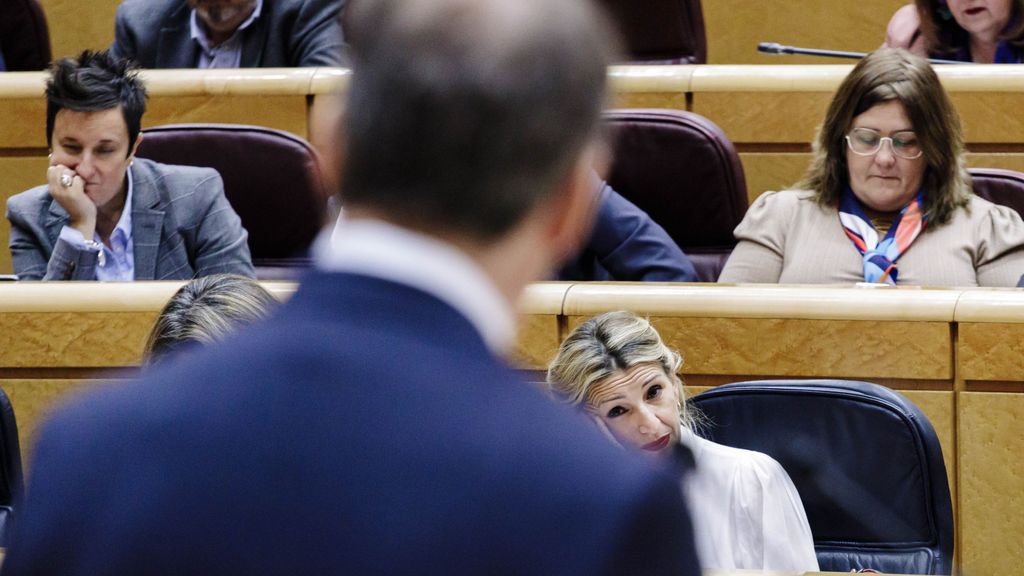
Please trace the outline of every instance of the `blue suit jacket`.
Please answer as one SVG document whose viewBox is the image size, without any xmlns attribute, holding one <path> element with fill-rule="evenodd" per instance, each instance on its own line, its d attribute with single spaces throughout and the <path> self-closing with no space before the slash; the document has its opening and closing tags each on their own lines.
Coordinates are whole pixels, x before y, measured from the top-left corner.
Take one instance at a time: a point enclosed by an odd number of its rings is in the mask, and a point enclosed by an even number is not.
<svg viewBox="0 0 1024 576">
<path fill-rule="evenodd" d="M 569 281 L 577 280 L 586 281 L 595 280 L 697 282 L 699 278 L 692 262 L 662 227 L 652 220 L 648 214 L 603 182 L 599 182 L 599 209 L 592 233 L 583 251 L 559 273 L 559 279 Z"/>
<path fill-rule="evenodd" d="M 162 164 L 137 157 L 130 168 L 133 178 L 132 217 L 132 235 L 134 250 L 134 279 L 139 280 L 187 279 L 218 273 L 232 273 L 254 277 L 246 231 L 226 198 L 220 176 L 214 169 Z M 69 214 L 50 194 L 46 184 L 8 198 L 7 217 L 12 225 L 9 244 L 15 272 L 21 280 L 95 280 L 98 252 L 78 249 L 59 238 L 60 231 L 68 223 Z"/>
<path fill-rule="evenodd" d="M 344 65 L 343 36 L 339 15 L 346 0 L 264 0 L 260 17 L 242 32 L 242 49 L 240 67 L 285 67 L 340 66 Z M 118 8 L 115 21 L 115 39 L 110 51 L 118 56 L 131 58 L 144 68 L 196 68 L 199 50 L 190 33 L 190 9 L 186 0 L 124 0 Z"/>
<path fill-rule="evenodd" d="M 449 306 L 418 290 L 358 275 L 314 273 L 272 318 L 215 348 L 184 355 L 140 383 L 115 386 L 77 400 L 43 428 L 35 454 L 30 486 L 4 566 L 4 574 L 416 574 L 660 574 L 699 575 L 677 478 L 659 472 L 606 442 L 583 417 L 551 401 L 492 356 L 473 327 Z"/>
</svg>

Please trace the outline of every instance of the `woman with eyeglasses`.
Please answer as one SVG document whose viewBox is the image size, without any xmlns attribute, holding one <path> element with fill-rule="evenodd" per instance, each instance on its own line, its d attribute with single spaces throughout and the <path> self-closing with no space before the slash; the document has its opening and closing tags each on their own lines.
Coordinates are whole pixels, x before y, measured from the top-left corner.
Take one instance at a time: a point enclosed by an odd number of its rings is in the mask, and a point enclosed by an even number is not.
<svg viewBox="0 0 1024 576">
<path fill-rule="evenodd" d="M 882 48 L 870 54 L 857 65 L 838 88 L 814 144 L 814 158 L 806 176 L 793 190 L 765 193 L 755 201 L 734 233 L 739 242 L 720 276 L 719 282 L 806 283 L 866 283 L 943 286 L 1015 286 L 1024 269 L 1024 222 L 1015 211 L 974 196 L 965 166 L 963 137 L 957 113 L 929 63 L 903 50 Z"/>
</svg>

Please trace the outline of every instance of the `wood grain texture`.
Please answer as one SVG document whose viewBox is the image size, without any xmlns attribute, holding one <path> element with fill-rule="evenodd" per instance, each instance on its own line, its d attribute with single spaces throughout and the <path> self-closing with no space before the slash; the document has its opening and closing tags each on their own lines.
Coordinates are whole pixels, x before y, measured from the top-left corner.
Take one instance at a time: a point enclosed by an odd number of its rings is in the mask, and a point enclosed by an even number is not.
<svg viewBox="0 0 1024 576">
<path fill-rule="evenodd" d="M 961 487 L 960 492 L 959 519 L 961 574 L 1016 574 L 1024 563 L 1024 548 L 1020 544 L 1024 529 L 1024 458 L 1024 435 L 1020 432 L 1024 418 L 1024 394 L 976 393 L 965 392 L 959 395 L 959 466 Z"/>
<path fill-rule="evenodd" d="M 758 42 L 771 41 L 789 45 L 853 51 L 871 51 L 882 44 L 888 19 L 907 0 L 865 0 L 857 3 L 840 0 L 712 0 L 702 2 L 708 46 L 709 63 L 722 64 L 835 63 L 835 59 L 801 56 L 775 56 L 757 53 L 756 49 Z"/>
<path fill-rule="evenodd" d="M 560 342 L 557 315 L 542 315 L 533 314 L 521 317 L 518 337 L 512 359 L 513 364 L 518 368 L 529 370 L 546 370 L 548 365 L 557 352 Z"/>
<path fill-rule="evenodd" d="M 109 47 L 114 38 L 114 25 L 116 10 L 120 0 L 90 0 L 87 5 L 75 0 L 40 0 L 48 22 L 51 41 L 51 47 L 54 58 L 74 55 L 85 49 L 104 49 Z"/>
<path fill-rule="evenodd" d="M 304 137 L 307 133 L 307 103 L 305 95 L 266 96 L 225 96 L 208 95 L 204 96 L 170 96 L 150 99 L 146 115 L 143 120 L 144 127 L 175 123 L 206 122 L 250 124 L 279 129 Z"/>
<path fill-rule="evenodd" d="M 145 339 L 157 317 L 159 309 L 148 312 L 104 312 L 82 313 L 65 312 L 49 313 L 0 313 L 0 367 L 9 368 L 52 367 L 113 367 L 137 365 L 141 358 Z"/>
<path fill-rule="evenodd" d="M 24 464 L 30 462 L 38 428 L 52 411 L 62 403 L 68 401 L 74 393 L 88 389 L 93 383 L 87 380 L 41 379 L 4 379 L 0 381 L 0 386 L 9 397 L 13 406 L 18 426 L 18 434 Z"/>
<path fill-rule="evenodd" d="M 983 380 L 1017 382 L 1024 381 L 1024 324 L 1008 323 L 961 323 L 959 327 L 958 340 L 958 378 L 967 381 L 978 381 Z"/>
<path fill-rule="evenodd" d="M 45 153 L 38 156 L 16 157 L 5 157 L 0 154 L 0 201 L 4 207 L 8 198 L 27 189 L 45 182 L 45 173 L 48 163 Z M 13 269 L 9 248 L 10 225 L 8 219 L 4 218 L 0 220 L 0 274 L 13 274 Z"/>
<path fill-rule="evenodd" d="M 774 92 L 736 91 L 732 92 L 700 92 L 693 95 L 692 111 L 708 118 L 718 124 L 733 143 L 801 143 L 808 144 L 813 141 L 816 130 L 822 121 L 832 96 L 831 92 Z"/>
<path fill-rule="evenodd" d="M 940 322 L 892 322 L 742 318 L 688 318 L 651 316 L 651 320 L 667 345 L 684 355 L 683 374 L 758 377 L 811 377 L 860 379 L 887 378 L 949 380 L 953 377 L 951 344 L 948 325 Z M 570 330 L 587 318 L 577 316 L 568 318 Z"/>
<path fill-rule="evenodd" d="M 749 202 L 751 203 L 764 192 L 791 189 L 797 181 L 801 179 L 806 171 L 811 160 L 811 153 L 768 153 L 740 152 L 740 158 L 743 165 Z"/>
</svg>

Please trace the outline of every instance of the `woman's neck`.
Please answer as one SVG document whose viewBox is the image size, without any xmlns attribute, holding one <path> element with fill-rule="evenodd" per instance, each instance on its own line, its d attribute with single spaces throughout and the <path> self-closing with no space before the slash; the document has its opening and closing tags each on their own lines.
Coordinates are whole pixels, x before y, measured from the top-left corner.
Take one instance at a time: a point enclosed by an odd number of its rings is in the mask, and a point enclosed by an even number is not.
<svg viewBox="0 0 1024 576">
<path fill-rule="evenodd" d="M 972 62 L 977 63 L 994 63 L 999 40 L 997 35 L 990 38 L 971 35 L 970 40 L 970 50 Z"/>
</svg>

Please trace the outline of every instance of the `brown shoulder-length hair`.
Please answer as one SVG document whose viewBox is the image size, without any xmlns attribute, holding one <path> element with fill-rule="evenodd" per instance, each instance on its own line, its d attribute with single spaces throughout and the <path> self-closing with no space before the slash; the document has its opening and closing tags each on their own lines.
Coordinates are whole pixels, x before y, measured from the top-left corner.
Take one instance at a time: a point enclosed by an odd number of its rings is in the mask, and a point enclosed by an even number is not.
<svg viewBox="0 0 1024 576">
<path fill-rule="evenodd" d="M 878 104 L 895 100 L 901 103 L 921 145 L 926 166 L 923 183 L 925 188 L 924 211 L 930 222 L 940 224 L 947 222 L 958 207 L 966 206 L 972 193 L 969 176 L 965 168 L 963 135 L 958 115 L 948 95 L 928 62 L 901 49 L 882 48 L 871 53 L 861 60 L 839 86 L 813 144 L 813 160 L 804 178 L 796 187 L 813 191 L 820 205 L 837 206 L 841 192 L 849 182 L 846 135 L 854 118 Z"/>
<path fill-rule="evenodd" d="M 946 0 L 915 0 L 921 23 L 920 32 L 924 37 L 930 54 L 934 57 L 948 57 L 969 44 L 969 33 L 960 26 L 953 17 Z M 1000 39 L 1008 42 L 1015 47 L 1024 49 L 1024 0 L 1011 0 L 1011 11 L 1009 23 L 1000 35 Z"/>
</svg>

